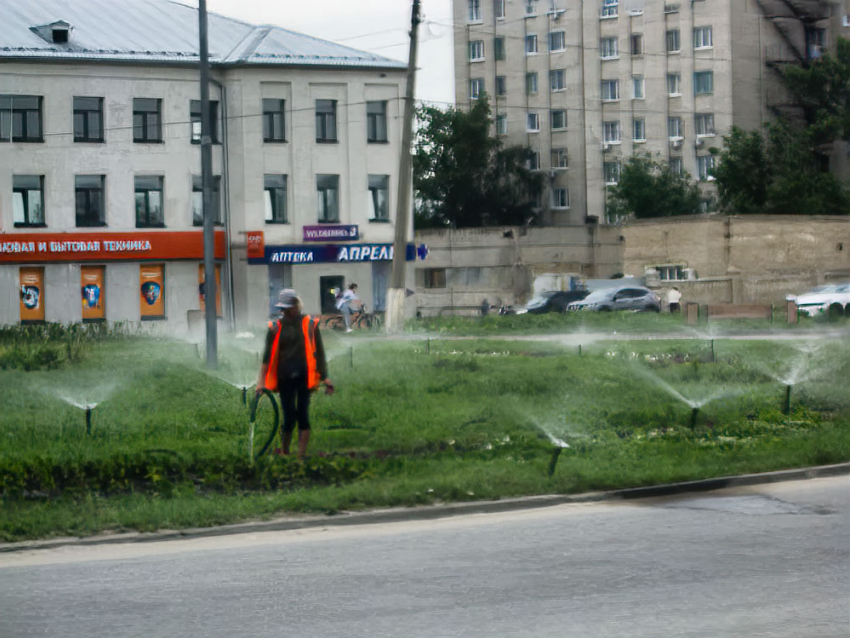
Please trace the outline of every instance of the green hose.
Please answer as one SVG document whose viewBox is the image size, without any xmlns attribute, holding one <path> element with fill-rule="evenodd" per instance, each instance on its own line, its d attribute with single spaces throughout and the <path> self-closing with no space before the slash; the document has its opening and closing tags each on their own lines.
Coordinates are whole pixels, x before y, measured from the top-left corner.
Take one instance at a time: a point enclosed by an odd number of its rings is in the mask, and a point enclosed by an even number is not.
<svg viewBox="0 0 850 638">
<path fill-rule="evenodd" d="M 255 424 L 258 406 L 262 396 L 267 396 L 271 405 L 273 413 L 273 423 L 267 439 L 265 443 L 255 457 L 258 458 L 265 454 L 277 435 L 280 426 L 279 417 L 279 409 L 273 393 L 267 389 L 263 388 L 259 393 L 255 393 L 250 405 L 250 420 L 251 424 Z"/>
</svg>

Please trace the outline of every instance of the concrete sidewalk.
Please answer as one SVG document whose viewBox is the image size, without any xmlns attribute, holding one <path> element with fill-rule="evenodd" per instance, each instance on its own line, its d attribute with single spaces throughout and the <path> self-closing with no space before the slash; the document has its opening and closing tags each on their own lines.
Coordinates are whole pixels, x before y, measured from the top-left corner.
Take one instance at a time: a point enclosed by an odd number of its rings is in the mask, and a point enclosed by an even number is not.
<svg viewBox="0 0 850 638">
<path fill-rule="evenodd" d="M 394 508 L 355 512 L 344 512 L 333 515 L 291 515 L 267 521 L 259 521 L 204 528 L 192 528 L 180 530 L 162 530 L 151 533 L 137 533 L 107 534 L 81 538 L 71 537 L 12 543 L 0 543 L 0 553 L 56 548 L 66 546 L 78 546 L 159 541 L 320 527 L 383 524 L 403 521 L 436 519 L 455 516 L 523 510 L 573 503 L 644 498 L 721 489 L 726 487 L 745 486 L 850 474 L 850 462 L 839 464 L 743 475 L 713 478 L 686 482 L 572 495 L 548 495 L 403 508 Z"/>
</svg>

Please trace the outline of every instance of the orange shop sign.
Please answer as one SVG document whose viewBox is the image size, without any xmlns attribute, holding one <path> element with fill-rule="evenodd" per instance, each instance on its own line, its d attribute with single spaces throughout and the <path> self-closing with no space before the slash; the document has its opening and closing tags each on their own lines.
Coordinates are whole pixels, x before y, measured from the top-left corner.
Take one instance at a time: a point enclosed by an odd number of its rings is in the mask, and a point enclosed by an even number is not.
<svg viewBox="0 0 850 638">
<path fill-rule="evenodd" d="M 0 235 L 0 263 L 27 263 L 85 261 L 106 261 L 148 259 L 203 259 L 203 234 L 201 230 L 188 231 L 63 233 L 12 233 Z M 215 259 L 225 259 L 225 232 L 221 230 L 215 232 Z"/>
</svg>

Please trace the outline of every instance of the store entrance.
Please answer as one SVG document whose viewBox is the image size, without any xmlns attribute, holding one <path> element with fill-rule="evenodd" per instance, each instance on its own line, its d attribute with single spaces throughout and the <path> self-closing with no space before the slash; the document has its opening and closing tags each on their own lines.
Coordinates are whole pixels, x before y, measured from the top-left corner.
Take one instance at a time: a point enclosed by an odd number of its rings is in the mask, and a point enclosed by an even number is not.
<svg viewBox="0 0 850 638">
<path fill-rule="evenodd" d="M 280 290 L 286 288 L 292 288 L 292 266 L 288 264 L 269 264 L 268 269 L 269 295 L 269 316 L 273 318 L 278 316 L 280 312 L 275 306 L 278 300 Z"/>
<path fill-rule="evenodd" d="M 324 276 L 320 278 L 320 288 L 321 310 L 322 314 L 330 314 L 336 312 L 335 304 L 336 300 L 336 293 L 343 290 L 345 283 L 345 278 L 342 276 Z"/>
</svg>

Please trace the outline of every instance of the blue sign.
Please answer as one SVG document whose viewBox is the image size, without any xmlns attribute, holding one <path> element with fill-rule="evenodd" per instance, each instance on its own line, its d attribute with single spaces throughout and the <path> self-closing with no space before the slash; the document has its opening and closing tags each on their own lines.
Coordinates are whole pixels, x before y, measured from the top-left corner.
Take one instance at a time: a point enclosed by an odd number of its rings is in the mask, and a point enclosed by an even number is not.
<svg viewBox="0 0 850 638">
<path fill-rule="evenodd" d="M 264 258 L 249 258 L 248 263 L 253 264 L 271 264 L 275 263 L 290 264 L 333 263 L 350 263 L 384 261 L 392 261 L 394 252 L 392 244 L 355 244 L 351 245 L 328 244 L 324 245 L 266 245 Z M 406 248 L 406 261 L 415 261 L 418 249 L 410 242 Z"/>
</svg>

